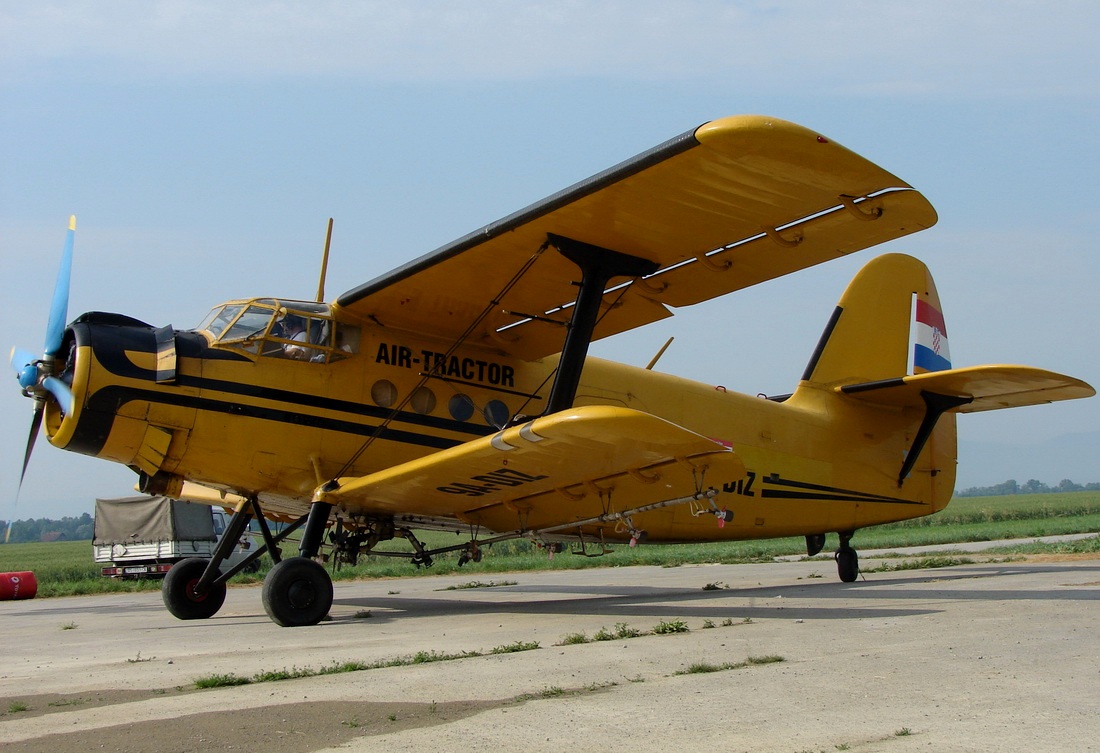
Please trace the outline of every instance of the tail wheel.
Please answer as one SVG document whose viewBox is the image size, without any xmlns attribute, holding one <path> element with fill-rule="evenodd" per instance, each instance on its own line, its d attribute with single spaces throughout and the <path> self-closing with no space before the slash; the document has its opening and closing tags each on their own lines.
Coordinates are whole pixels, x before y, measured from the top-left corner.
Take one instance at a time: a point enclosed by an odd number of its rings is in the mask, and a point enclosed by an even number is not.
<svg viewBox="0 0 1100 753">
<path fill-rule="evenodd" d="M 166 575 L 162 583 L 162 596 L 165 606 L 172 615 L 182 620 L 206 619 L 218 612 L 224 602 L 226 594 L 226 585 L 222 583 L 213 585 L 204 593 L 198 593 L 196 587 L 208 564 L 207 560 L 200 558 L 188 558 L 176 563 Z"/>
<path fill-rule="evenodd" d="M 324 567 L 311 559 L 302 557 L 293 557 L 281 561 L 270 570 L 264 581 L 262 597 L 265 610 L 272 621 L 281 626 L 288 627 L 315 625 L 329 613 L 333 599 L 333 588 L 331 580 Z"/>
<path fill-rule="evenodd" d="M 857 580 L 859 573 L 858 555 L 855 549 L 848 547 L 844 547 L 835 552 L 835 559 L 837 563 L 840 580 L 847 583 L 853 582 Z"/>
</svg>

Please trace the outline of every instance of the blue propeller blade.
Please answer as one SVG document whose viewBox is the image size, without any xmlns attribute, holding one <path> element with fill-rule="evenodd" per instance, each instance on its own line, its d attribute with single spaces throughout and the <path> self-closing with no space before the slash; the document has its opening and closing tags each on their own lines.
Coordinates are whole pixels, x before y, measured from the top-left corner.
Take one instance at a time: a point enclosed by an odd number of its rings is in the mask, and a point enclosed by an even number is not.
<svg viewBox="0 0 1100 753">
<path fill-rule="evenodd" d="M 31 365 L 37 358 L 29 352 L 17 347 L 13 347 L 10 356 L 10 362 L 13 368 L 17 372 L 21 372 L 27 365 Z"/>
<path fill-rule="evenodd" d="M 46 335 L 45 347 L 44 351 L 47 356 L 56 356 L 61 348 L 64 331 L 66 324 L 76 220 L 74 214 L 70 219 L 64 247 L 56 281 L 51 306 Z"/>
<path fill-rule="evenodd" d="M 11 351 L 10 362 L 16 373 L 20 384 L 26 391 L 35 387 L 42 373 L 52 371 L 62 346 L 67 315 L 76 220 L 75 215 L 70 217 L 68 230 L 58 271 L 48 320 L 43 357 L 39 359 L 26 351 L 16 348 Z M 34 390 L 35 405 L 16 496 L 18 498 L 46 407 L 40 391 Z M 53 397 L 66 415 L 71 414 L 75 406 L 75 400 L 71 388 L 59 378 L 51 375 L 41 380 L 41 387 Z"/>
<path fill-rule="evenodd" d="M 57 401 L 66 415 L 72 414 L 74 407 L 74 396 L 69 386 L 63 381 L 57 377 L 49 376 L 43 380 L 42 385 Z"/>
<path fill-rule="evenodd" d="M 34 385 L 37 379 L 37 369 L 35 365 L 35 356 L 28 352 L 17 348 L 12 348 L 10 362 L 17 375 L 20 386 L 25 389 Z"/>
</svg>

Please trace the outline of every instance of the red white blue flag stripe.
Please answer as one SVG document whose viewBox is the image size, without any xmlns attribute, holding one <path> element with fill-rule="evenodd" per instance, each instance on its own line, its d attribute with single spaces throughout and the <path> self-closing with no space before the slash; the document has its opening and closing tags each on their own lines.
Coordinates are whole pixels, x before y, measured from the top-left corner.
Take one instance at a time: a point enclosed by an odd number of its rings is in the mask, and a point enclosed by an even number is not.
<svg viewBox="0 0 1100 753">
<path fill-rule="evenodd" d="M 918 299 L 916 305 L 916 333 L 914 351 L 914 373 L 920 373 L 950 369 L 951 365 L 946 329 L 942 313 L 937 309 L 923 300 Z"/>
</svg>

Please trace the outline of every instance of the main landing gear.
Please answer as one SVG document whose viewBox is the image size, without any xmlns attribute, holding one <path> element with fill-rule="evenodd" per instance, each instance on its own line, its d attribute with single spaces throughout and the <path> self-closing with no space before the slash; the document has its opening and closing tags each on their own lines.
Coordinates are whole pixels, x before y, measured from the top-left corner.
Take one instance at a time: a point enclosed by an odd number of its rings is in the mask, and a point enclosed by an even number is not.
<svg viewBox="0 0 1100 753">
<path fill-rule="evenodd" d="M 189 558 L 174 565 L 162 582 L 162 597 L 167 610 L 179 619 L 189 620 L 210 618 L 220 609 L 225 599 L 227 580 L 256 562 L 266 552 L 276 563 L 265 579 L 262 596 L 265 609 L 272 621 L 282 626 L 300 626 L 317 624 L 327 615 L 333 600 L 332 582 L 324 568 L 312 559 L 318 555 L 332 505 L 315 502 L 308 513 L 276 535 L 272 534 L 254 499 L 234 514 L 218 542 L 211 559 Z M 223 573 L 219 569 L 253 517 L 257 520 L 265 543 L 236 566 Z M 304 524 L 305 528 L 297 557 L 282 559 L 278 544 Z"/>
<path fill-rule="evenodd" d="M 269 572 L 264 581 L 262 599 L 265 610 L 272 621 L 283 627 L 290 627 L 314 625 L 321 621 L 328 613 L 333 601 L 333 587 L 331 579 L 324 567 L 313 559 L 319 553 L 332 505 L 319 502 L 311 504 L 299 550 L 299 556 L 280 561 Z"/>
</svg>

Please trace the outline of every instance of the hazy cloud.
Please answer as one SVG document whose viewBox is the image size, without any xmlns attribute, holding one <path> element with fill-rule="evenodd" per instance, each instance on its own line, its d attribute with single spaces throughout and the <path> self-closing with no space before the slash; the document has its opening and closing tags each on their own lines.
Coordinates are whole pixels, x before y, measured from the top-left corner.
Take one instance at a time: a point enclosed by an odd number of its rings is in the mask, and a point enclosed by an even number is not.
<svg viewBox="0 0 1100 753">
<path fill-rule="evenodd" d="M 676 4 L 651 0 L 514 3 L 504 0 L 473 2 L 216 2 L 201 0 L 9 3 L 0 14 L 0 60 L 8 82 L 44 77 L 225 78 L 345 76 L 369 80 L 508 80 L 563 76 L 644 79 L 733 77 L 763 91 L 778 83 L 852 94 L 915 96 L 959 93 L 978 84 L 992 94 L 1074 93 L 1095 97 L 1097 78 L 1090 40 L 1098 28 L 1100 5 L 1082 0 L 1059 2 L 912 2 L 896 0 L 845 3 L 688 0 Z M 1054 67 L 1074 66 L 1085 75 L 1070 82 L 1050 74 Z"/>
</svg>

